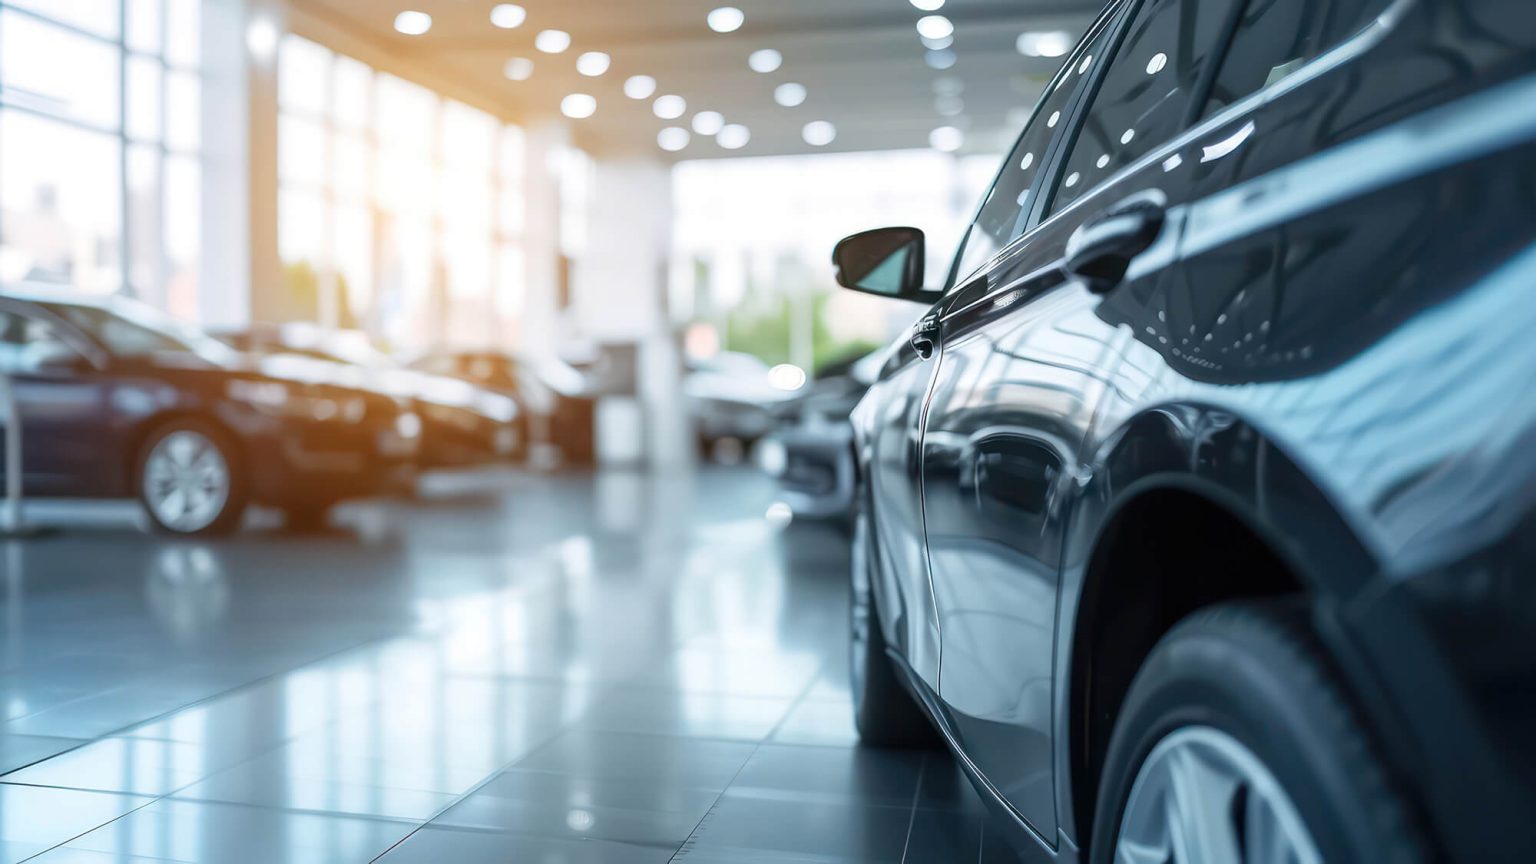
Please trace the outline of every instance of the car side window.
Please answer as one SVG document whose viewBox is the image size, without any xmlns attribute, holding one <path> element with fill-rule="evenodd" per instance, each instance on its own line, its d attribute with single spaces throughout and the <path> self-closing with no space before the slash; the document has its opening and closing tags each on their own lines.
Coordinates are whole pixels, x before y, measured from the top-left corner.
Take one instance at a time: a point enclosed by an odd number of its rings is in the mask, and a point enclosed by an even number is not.
<svg viewBox="0 0 1536 864">
<path fill-rule="evenodd" d="M 1101 82 L 1061 173 L 1050 211 L 1059 211 L 1115 173 L 1177 135 L 1182 129 L 1205 67 L 1219 49 L 1223 35 L 1241 0 L 1208 0 L 1198 3 L 1187 0 L 1145 0 L 1126 30 L 1124 38 Z M 1300 0 L 1283 0 L 1297 6 L 1310 6 Z"/>
<path fill-rule="evenodd" d="M 49 321 L 0 309 L 0 372 L 11 374 L 23 374 L 34 373 L 47 366 L 70 362 L 78 358 L 80 354 L 60 336 Z"/>
<path fill-rule="evenodd" d="M 1288 77 L 1318 55 L 1358 33 L 1375 19 L 1389 4 L 1390 0 L 1332 0 L 1328 2 L 1301 2 L 1296 0 L 1250 0 L 1243 13 L 1203 111 L 1206 117 L 1245 97 L 1275 84 Z"/>
<path fill-rule="evenodd" d="M 951 281 L 971 274 L 1004 247 L 1023 233 L 1032 189 L 1049 145 L 1056 134 L 1075 95 L 1104 47 L 1110 28 L 1103 25 L 1069 61 L 1070 65 L 1053 81 L 1039 102 L 1035 113 L 1004 165 L 968 231 L 950 277 Z"/>
</svg>

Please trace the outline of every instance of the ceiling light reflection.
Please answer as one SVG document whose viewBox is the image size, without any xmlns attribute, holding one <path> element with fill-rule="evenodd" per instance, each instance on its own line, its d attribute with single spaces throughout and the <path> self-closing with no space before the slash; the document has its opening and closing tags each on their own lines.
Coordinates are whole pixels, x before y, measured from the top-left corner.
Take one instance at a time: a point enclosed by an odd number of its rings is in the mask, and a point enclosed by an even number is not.
<svg viewBox="0 0 1536 864">
<path fill-rule="evenodd" d="M 686 100 L 681 96 L 669 94 L 658 97 L 653 104 L 653 113 L 660 119 L 672 120 L 681 117 L 687 110 Z"/>
<path fill-rule="evenodd" d="M 716 137 L 717 144 L 721 147 L 728 150 L 736 150 L 745 147 L 750 141 L 750 130 L 746 126 L 739 124 L 728 124 L 722 128 Z"/>
<path fill-rule="evenodd" d="M 561 113 L 572 119 L 585 119 L 591 117 L 597 109 L 597 101 L 592 95 L 581 93 L 572 93 L 564 98 L 561 103 Z"/>
<path fill-rule="evenodd" d="M 952 49 L 928 51 L 925 55 L 925 63 L 931 68 L 937 70 L 945 70 L 955 67 L 957 60 L 957 55 Z"/>
<path fill-rule="evenodd" d="M 942 152 L 956 152 L 964 145 L 964 135 L 961 130 L 953 126 L 944 126 L 935 129 L 930 133 L 929 142 L 931 147 Z"/>
<path fill-rule="evenodd" d="M 825 146 L 832 143 L 836 137 L 836 128 L 831 122 L 818 120 L 806 124 L 802 131 L 802 137 L 806 144 L 817 147 Z"/>
<path fill-rule="evenodd" d="M 533 76 L 535 68 L 535 64 L 531 59 L 522 57 L 515 57 L 508 60 L 504 67 L 504 76 L 513 81 L 525 81 Z"/>
<path fill-rule="evenodd" d="M 920 36 L 926 39 L 942 39 L 953 36 L 954 31 L 953 24 L 947 17 L 940 15 L 929 15 L 919 19 L 916 26 Z"/>
<path fill-rule="evenodd" d="M 933 12 L 942 8 L 945 4 L 945 0 L 911 0 L 911 4 L 920 11 Z"/>
<path fill-rule="evenodd" d="M 706 136 L 711 136 L 719 133 L 725 124 L 723 115 L 714 111 L 702 111 L 695 115 L 691 124 L 694 132 Z"/>
<path fill-rule="evenodd" d="M 691 136 L 688 130 L 678 127 L 668 127 L 661 130 L 657 135 L 658 146 L 669 152 L 679 151 L 687 147 L 691 140 Z"/>
<path fill-rule="evenodd" d="M 1072 36 L 1064 31 L 1029 31 L 1019 35 L 1016 42 L 1016 51 L 1025 56 L 1053 58 L 1063 56 L 1070 50 L 1072 43 Z"/>
</svg>

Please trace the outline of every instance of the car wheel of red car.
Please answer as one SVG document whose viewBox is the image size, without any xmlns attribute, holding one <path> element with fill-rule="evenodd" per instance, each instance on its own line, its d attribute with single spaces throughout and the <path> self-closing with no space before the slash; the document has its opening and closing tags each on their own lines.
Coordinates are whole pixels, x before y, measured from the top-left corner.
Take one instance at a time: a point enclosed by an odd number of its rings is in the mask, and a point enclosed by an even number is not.
<svg viewBox="0 0 1536 864">
<path fill-rule="evenodd" d="M 1305 604 L 1288 602 L 1230 603 L 1193 613 L 1165 635 L 1146 660 L 1127 695 L 1107 752 L 1088 857 L 1095 864 L 1153 861 L 1231 861 L 1297 864 L 1355 861 L 1382 864 L 1420 864 L 1429 858 L 1407 805 L 1308 626 Z"/>
<path fill-rule="evenodd" d="M 228 534 L 239 527 L 248 502 L 243 473 L 237 449 L 227 434 L 212 424 L 193 418 L 181 418 L 165 424 L 150 434 L 140 451 L 136 476 L 140 502 L 152 526 L 158 533 L 190 537 Z"/>
</svg>

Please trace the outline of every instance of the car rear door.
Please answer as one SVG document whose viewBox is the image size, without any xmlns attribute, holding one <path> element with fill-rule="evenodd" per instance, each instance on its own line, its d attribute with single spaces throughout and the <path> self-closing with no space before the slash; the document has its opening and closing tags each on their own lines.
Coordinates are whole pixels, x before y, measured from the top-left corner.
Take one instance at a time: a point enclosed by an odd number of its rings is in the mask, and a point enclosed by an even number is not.
<svg viewBox="0 0 1536 864">
<path fill-rule="evenodd" d="M 1106 296 L 1154 291 L 1167 280 L 1180 226 L 1169 218 L 1188 191 L 1148 154 L 1183 130 L 1204 76 L 1235 15 L 1239 0 L 1192 4 L 1178 0 L 1147 0 L 1129 6 L 1109 39 L 1069 61 L 1067 73 L 1085 83 L 1053 144 L 1044 172 L 1033 184 L 1021 226 L 1036 225 L 968 281 L 943 321 L 939 338 L 942 356 L 926 419 L 922 472 L 932 585 L 941 632 L 940 696 L 952 728 L 978 771 L 1049 844 L 1056 845 L 1061 690 L 1057 629 L 1062 550 L 1074 498 L 1087 469 L 1083 446 L 1130 334 L 1128 328 L 1098 314 Z"/>
</svg>

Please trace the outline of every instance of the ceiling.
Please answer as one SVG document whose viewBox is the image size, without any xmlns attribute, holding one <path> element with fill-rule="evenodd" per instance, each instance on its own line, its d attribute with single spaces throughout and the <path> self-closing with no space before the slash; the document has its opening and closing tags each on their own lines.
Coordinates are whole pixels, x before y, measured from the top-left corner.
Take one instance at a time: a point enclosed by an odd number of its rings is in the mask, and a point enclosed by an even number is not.
<svg viewBox="0 0 1536 864">
<path fill-rule="evenodd" d="M 1026 31 L 1067 31 L 1075 42 L 1101 5 L 1100 0 L 948 0 L 938 12 L 954 22 L 954 65 L 945 71 L 929 68 L 915 23 L 925 15 L 906 0 L 519 0 L 528 17 L 517 29 L 501 30 L 489 23 L 496 0 L 294 0 L 306 12 L 376 42 L 396 56 L 431 66 L 518 118 L 558 114 L 563 97 L 579 91 L 597 98 L 596 113 L 574 123 L 579 144 L 597 154 L 682 159 L 928 147 L 931 130 L 949 124 L 965 131 L 965 150 L 997 152 L 1007 145 L 1060 59 L 1023 57 L 1016 49 L 1017 36 Z M 714 110 L 751 130 L 750 143 L 738 150 L 725 150 L 712 138 L 694 133 L 686 149 L 670 154 L 657 147 L 657 135 L 665 126 L 687 126 L 695 112 Z M 687 115 L 671 122 L 653 116 L 651 100 L 635 101 L 623 95 L 623 81 L 639 73 L 658 80 L 658 94 L 677 94 L 687 100 Z M 711 8 L 730 2 L 745 13 L 745 24 L 733 33 L 714 33 L 705 22 Z M 431 32 L 414 38 L 394 32 L 395 15 L 410 8 L 433 16 Z M 544 29 L 564 30 L 572 35 L 571 49 L 555 56 L 535 50 L 534 37 Z M 611 54 L 613 66 L 599 78 L 578 75 L 575 58 L 587 50 Z M 831 121 L 838 133 L 832 145 L 814 148 L 802 140 L 802 126 L 816 120 Z M 780 51 L 784 61 L 778 70 L 764 75 L 748 68 L 748 55 L 763 47 Z M 775 86 L 797 81 L 809 91 L 804 104 L 789 109 L 775 103 Z M 511 57 L 531 58 L 536 66 L 528 81 L 508 81 L 503 70 Z M 950 99 L 941 114 L 940 93 L 959 93 L 959 105 Z"/>
</svg>

